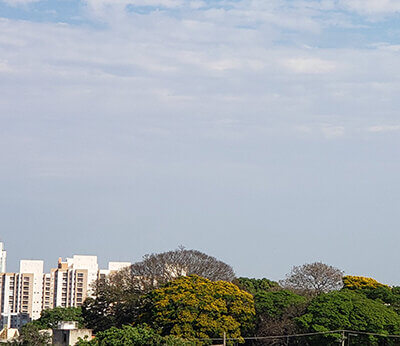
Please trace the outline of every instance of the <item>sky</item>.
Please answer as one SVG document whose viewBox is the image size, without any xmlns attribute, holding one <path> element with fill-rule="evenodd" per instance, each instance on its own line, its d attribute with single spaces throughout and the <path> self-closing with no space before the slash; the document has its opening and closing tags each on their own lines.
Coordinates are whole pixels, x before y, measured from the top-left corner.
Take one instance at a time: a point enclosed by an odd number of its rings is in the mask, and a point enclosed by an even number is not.
<svg viewBox="0 0 400 346">
<path fill-rule="evenodd" d="M 400 1 L 394 0 L 4 0 L 0 1 L 0 237 L 8 252 L 8 270 L 18 270 L 19 259 L 44 259 L 47 269 L 56 265 L 58 258 L 81 254 L 96 254 L 103 268 L 109 260 L 138 261 L 144 254 L 172 250 L 181 245 L 208 253 L 232 265 L 238 275 L 282 280 L 294 265 L 321 261 L 343 270 L 346 274 L 370 276 L 389 284 L 400 285 L 399 247 L 400 239 L 400 117 Z"/>
</svg>

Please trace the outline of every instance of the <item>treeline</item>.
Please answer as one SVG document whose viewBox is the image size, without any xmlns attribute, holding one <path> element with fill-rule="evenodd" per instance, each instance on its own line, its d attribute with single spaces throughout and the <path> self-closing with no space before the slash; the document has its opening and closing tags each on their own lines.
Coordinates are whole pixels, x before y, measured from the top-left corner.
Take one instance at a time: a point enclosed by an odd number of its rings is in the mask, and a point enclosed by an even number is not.
<svg viewBox="0 0 400 346">
<path fill-rule="evenodd" d="M 39 345 L 45 343 L 45 335 L 38 330 L 54 327 L 60 320 L 77 320 L 80 325 L 94 330 L 96 338 L 92 340 L 82 340 L 78 345 L 198 345 L 221 344 L 223 335 L 227 337 L 227 344 L 243 343 L 250 345 L 338 345 L 346 339 L 346 345 L 400 345 L 400 287 L 390 287 L 373 279 L 356 276 L 346 276 L 337 268 L 318 262 L 294 267 L 284 280 L 276 282 L 265 279 L 236 278 L 233 269 L 228 265 L 199 251 L 182 249 L 145 256 L 142 261 L 97 281 L 94 286 L 94 298 L 87 298 L 81 308 L 58 308 L 44 311 L 40 319 L 24 326 L 19 343 L 32 345 L 35 339 L 41 337 Z"/>
</svg>

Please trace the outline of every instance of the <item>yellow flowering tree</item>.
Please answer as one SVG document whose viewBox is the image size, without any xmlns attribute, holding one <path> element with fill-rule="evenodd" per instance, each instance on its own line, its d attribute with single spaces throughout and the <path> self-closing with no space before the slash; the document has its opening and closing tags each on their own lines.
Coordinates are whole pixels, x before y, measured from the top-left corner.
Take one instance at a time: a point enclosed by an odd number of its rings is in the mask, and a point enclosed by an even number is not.
<svg viewBox="0 0 400 346">
<path fill-rule="evenodd" d="M 386 288 L 390 288 L 387 285 L 380 283 L 376 280 L 375 279 L 361 276 L 344 276 L 343 279 L 343 284 L 344 288 L 355 290 L 360 289 L 365 289 Z"/>
<path fill-rule="evenodd" d="M 142 320 L 152 326 L 160 335 L 173 335 L 188 339 L 197 339 L 199 344 L 203 338 L 205 344 L 207 339 L 216 338 L 221 338 L 225 331 L 227 338 L 233 338 L 243 342 L 242 333 L 252 327 L 255 314 L 253 296 L 229 282 L 219 281 L 214 282 L 195 275 L 180 277 L 160 288 L 152 291 L 147 295 Z"/>
<path fill-rule="evenodd" d="M 390 306 L 392 308 L 400 315 L 400 287 L 393 287 L 383 284 L 372 278 L 365 277 L 359 276 L 345 276 L 343 279 L 344 289 L 355 291 L 364 294 L 367 298 L 379 301 L 385 303 L 386 306 Z"/>
</svg>

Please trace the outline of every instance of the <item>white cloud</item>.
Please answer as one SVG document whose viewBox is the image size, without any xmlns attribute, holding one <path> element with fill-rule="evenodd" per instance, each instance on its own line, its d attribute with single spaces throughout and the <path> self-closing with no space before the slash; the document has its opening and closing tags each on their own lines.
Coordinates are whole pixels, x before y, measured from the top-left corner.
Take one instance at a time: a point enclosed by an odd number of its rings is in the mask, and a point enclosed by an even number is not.
<svg viewBox="0 0 400 346">
<path fill-rule="evenodd" d="M 26 5 L 32 3 L 42 1 L 40 0 L 0 0 L 3 1 L 5 3 L 6 3 L 11 6 Z"/>
<path fill-rule="evenodd" d="M 376 126 L 372 126 L 367 129 L 370 132 L 376 133 L 391 132 L 395 132 L 400 131 L 400 125 L 374 125 Z"/>
<path fill-rule="evenodd" d="M 389 116 L 400 104 L 397 97 L 400 75 L 392 71 L 400 71 L 400 63 L 396 51 L 378 46 L 366 49 L 320 48 L 316 45 L 305 45 L 301 40 L 305 30 L 313 35 L 319 32 L 300 27 L 291 26 L 295 13 L 293 8 L 286 25 L 294 30 L 295 43 L 276 44 L 282 37 L 282 27 L 276 24 L 285 13 L 278 5 L 279 1 L 265 3 L 254 1 L 249 9 L 244 8 L 246 1 L 238 2 L 229 9 L 221 9 L 217 11 L 185 9 L 174 15 L 167 11 L 157 11 L 141 14 L 126 13 L 124 5 L 130 1 L 116 0 L 114 11 L 103 13 L 110 24 L 99 29 L 82 26 L 36 23 L 26 21 L 0 20 L 0 55 L 3 60 L 0 70 L 19 72 L 6 75 L 7 79 L 0 80 L 0 114 L 52 114 L 63 117 L 67 114 L 82 114 L 81 109 L 90 110 L 87 114 L 97 114 L 103 118 L 115 113 L 146 123 L 143 128 L 170 127 L 162 122 L 171 115 L 183 120 L 179 126 L 189 129 L 195 121 L 229 119 L 241 122 L 245 119 L 251 119 L 246 136 L 258 135 L 256 128 L 315 136 L 322 133 L 326 138 L 336 138 L 352 134 L 351 128 L 367 128 L 375 118 L 378 111 Z M 301 10 L 299 16 L 312 19 L 315 14 Z M 255 17 L 260 25 L 250 26 Z M 206 125 L 198 125 L 207 134 Z M 165 4 L 178 7 L 179 2 Z M 294 132 L 295 124 L 301 124 Z"/>
<path fill-rule="evenodd" d="M 282 61 L 283 66 L 291 71 L 296 73 L 313 74 L 323 74 L 333 72 L 337 66 L 334 62 L 321 59 L 317 58 L 289 58 L 291 59 L 286 59 Z"/>
<path fill-rule="evenodd" d="M 331 139 L 340 137 L 344 136 L 345 132 L 345 128 L 342 126 L 329 125 L 326 125 L 322 126 L 321 130 L 323 134 L 327 139 Z"/>
<path fill-rule="evenodd" d="M 371 15 L 376 14 L 388 14 L 395 13 L 400 11 L 400 0 L 340 0 L 340 4 L 343 8 L 363 14 Z"/>
<path fill-rule="evenodd" d="M 84 1 L 92 6 L 100 6 L 117 5 L 121 5 L 128 6 L 126 5 L 158 7 L 173 8 L 181 6 L 184 4 L 183 0 L 82 0 Z"/>
<path fill-rule="evenodd" d="M 7 61 L 1 61 L 0 59 L 0 73 L 5 72 L 12 72 L 12 68 L 11 67 L 8 63 Z"/>
</svg>

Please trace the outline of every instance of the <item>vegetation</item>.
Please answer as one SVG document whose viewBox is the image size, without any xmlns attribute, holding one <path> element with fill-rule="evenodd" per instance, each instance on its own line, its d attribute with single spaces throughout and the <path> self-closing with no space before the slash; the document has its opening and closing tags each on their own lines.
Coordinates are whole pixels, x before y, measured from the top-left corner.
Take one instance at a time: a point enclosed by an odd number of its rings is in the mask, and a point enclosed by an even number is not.
<svg viewBox="0 0 400 346">
<path fill-rule="evenodd" d="M 271 318 L 280 318 L 284 314 L 286 310 L 295 306 L 302 306 L 306 303 L 307 299 L 303 296 L 297 294 L 287 290 L 279 290 L 281 291 L 264 292 L 260 292 L 255 295 L 255 303 L 257 314 L 261 316 Z"/>
<path fill-rule="evenodd" d="M 185 277 L 181 277 L 167 284 L 163 287 L 150 292 L 146 297 L 147 302 L 144 308 L 143 321 L 148 323 L 158 332 L 162 335 L 173 335 L 190 340 L 216 338 L 220 338 L 225 331 L 228 338 L 242 339 L 242 333 L 247 331 L 251 328 L 255 314 L 253 297 L 248 293 L 239 289 L 236 285 L 225 281 L 218 281 L 214 282 L 195 275 Z"/>
<path fill-rule="evenodd" d="M 295 321 L 296 317 L 300 317 L 304 312 L 308 302 L 307 298 L 287 290 L 282 290 L 258 292 L 254 297 L 255 301 L 256 313 L 257 318 L 255 331 L 258 336 L 291 335 L 302 331 L 298 327 Z M 263 340 L 261 345 L 286 345 L 287 340 L 283 339 L 275 339 L 271 340 Z"/>
<path fill-rule="evenodd" d="M 86 326 L 92 329 L 96 332 L 103 331 L 112 327 L 120 327 L 124 325 L 133 323 L 137 318 L 138 308 L 140 304 L 140 300 L 145 292 L 137 284 L 127 269 L 123 269 L 116 273 L 112 274 L 105 278 L 97 280 L 94 286 L 94 294 L 95 298 L 87 298 L 82 307 L 82 315 L 85 321 Z"/>
<path fill-rule="evenodd" d="M 218 280 L 232 281 L 235 277 L 232 267 L 213 257 L 196 250 L 187 250 L 181 247 L 177 250 L 156 254 L 145 255 L 142 261 L 135 263 L 131 267 L 125 268 L 105 278 L 97 280 L 94 286 L 94 298 L 87 298 L 82 308 L 82 314 L 87 326 L 96 332 L 103 331 L 114 326 L 118 327 L 135 322 L 138 318 L 139 308 L 142 304 L 143 297 L 149 292 L 162 286 L 178 277 L 188 275 L 198 275 L 213 281 Z"/>
<path fill-rule="evenodd" d="M 143 260 L 97 281 L 93 287 L 95 298 L 87 298 L 82 308 L 57 308 L 43 311 L 39 319 L 24 326 L 21 331 L 21 336 L 13 343 L 19 345 L 43 345 L 49 342 L 49 336 L 43 329 L 55 328 L 60 320 L 77 321 L 80 325 L 94 330 L 96 337 L 92 340 L 81 340 L 78 345 L 158 345 L 183 346 L 212 344 L 211 339 L 221 339 L 225 333 L 229 343 L 244 342 L 244 337 L 257 336 L 258 340 L 245 341 L 247 345 L 303 346 L 348 344 L 361 346 L 400 345 L 400 287 L 391 287 L 373 279 L 359 276 L 346 276 L 338 269 L 319 262 L 294 267 L 284 280 L 279 283 L 267 279 L 235 278 L 231 266 L 198 251 L 181 249 L 173 251 L 145 256 Z M 281 337 L 305 333 L 321 333 L 299 337 Z M 386 335 L 399 336 L 399 338 L 390 338 Z"/>
<path fill-rule="evenodd" d="M 32 322 L 31 323 L 36 325 L 39 329 L 50 329 L 57 328 L 58 323 L 62 321 L 76 321 L 81 328 L 84 324 L 84 320 L 82 316 L 82 311 L 80 307 L 69 307 L 65 308 L 61 307 L 55 307 L 57 308 L 43 310 L 39 319 Z"/>
<path fill-rule="evenodd" d="M 45 330 L 41 330 L 39 326 L 32 323 L 28 323 L 28 324 L 22 327 L 21 329 L 19 338 L 12 343 L 13 345 L 40 346 L 50 344 L 51 338 L 50 333 Z"/>
<path fill-rule="evenodd" d="M 157 346 L 161 345 L 170 346 L 188 346 L 193 345 L 193 343 L 173 336 L 163 337 L 158 334 L 153 330 L 145 325 L 136 327 L 126 325 L 121 328 L 113 327 L 103 332 L 99 332 L 96 336 L 96 338 L 90 341 L 81 339 L 77 344 L 79 346 L 91 345 L 96 346 L 110 345 L 117 346 L 137 346 L 141 345 L 148 346 Z"/>
<path fill-rule="evenodd" d="M 197 275 L 212 281 L 222 280 L 230 282 L 235 279 L 235 274 L 231 266 L 213 257 L 196 250 L 189 250 L 181 247 L 177 250 L 162 253 L 145 255 L 143 261 L 135 263 L 131 266 L 130 271 L 132 279 L 140 285 L 141 289 L 150 290 L 158 287 L 180 276 Z"/>
<path fill-rule="evenodd" d="M 342 281 L 343 273 L 342 271 L 332 266 L 319 262 L 309 264 L 305 264 L 300 266 L 294 266 L 291 271 L 281 283 L 284 288 L 295 290 L 302 293 L 313 295 L 340 289 L 343 285 Z"/>
<path fill-rule="evenodd" d="M 336 268 L 319 262 L 294 267 L 284 280 L 279 283 L 267 279 L 235 278 L 232 268 L 216 259 L 192 250 L 178 249 L 179 250 L 145 256 L 144 260 L 98 281 L 94 287 L 96 298 L 87 298 L 82 309 L 82 315 L 86 325 L 96 331 L 96 338 L 92 341 L 81 341 L 81 345 L 195 345 L 208 344 L 211 338 L 221 338 L 225 332 L 228 337 L 243 342 L 246 336 L 271 337 L 257 341 L 250 341 L 250 345 L 337 345 L 342 339 L 342 333 L 329 333 L 315 336 L 284 338 L 279 336 L 305 333 L 326 332 L 333 330 L 352 330 L 386 335 L 391 334 L 400 336 L 400 288 L 382 284 L 373 279 L 354 276 L 343 276 L 343 272 Z M 351 345 L 359 345 L 400 345 L 400 340 L 360 334 L 352 336 Z M 350 336 L 346 331 L 345 338 Z"/>
<path fill-rule="evenodd" d="M 386 335 L 391 334 L 396 334 L 400 335 L 400 316 L 390 308 L 379 302 L 367 298 L 361 293 L 347 290 L 343 290 L 338 292 L 333 292 L 326 294 L 322 294 L 312 300 L 305 314 L 296 319 L 300 326 L 307 332 L 323 332 L 342 329 L 349 330 L 362 331 Z M 327 334 L 320 336 L 314 337 L 310 340 L 312 345 L 336 345 L 341 336 L 340 334 Z M 351 343 L 354 345 L 379 345 L 379 338 L 360 335 Z"/>
<path fill-rule="evenodd" d="M 261 279 L 249 278 L 241 277 L 236 279 L 232 282 L 234 283 L 240 288 L 248 292 L 253 295 L 254 295 L 259 292 L 261 292 L 273 290 L 277 290 L 281 289 L 278 283 L 274 281 L 269 280 L 265 278 Z"/>
<path fill-rule="evenodd" d="M 368 289 L 385 288 L 389 289 L 389 286 L 380 283 L 376 280 L 372 278 L 365 277 L 359 276 L 344 276 L 343 279 L 343 287 L 349 289 L 355 290 L 364 289 Z"/>
<path fill-rule="evenodd" d="M 59 322 L 64 321 L 76 321 L 80 327 L 84 327 L 84 320 L 82 316 L 81 308 L 70 307 L 66 308 L 61 307 L 57 307 L 52 309 L 43 310 L 39 319 L 26 324 L 21 329 L 19 338 L 13 343 L 17 345 L 42 345 L 49 344 L 51 340 L 51 335 L 45 330 L 57 328 Z"/>
</svg>

